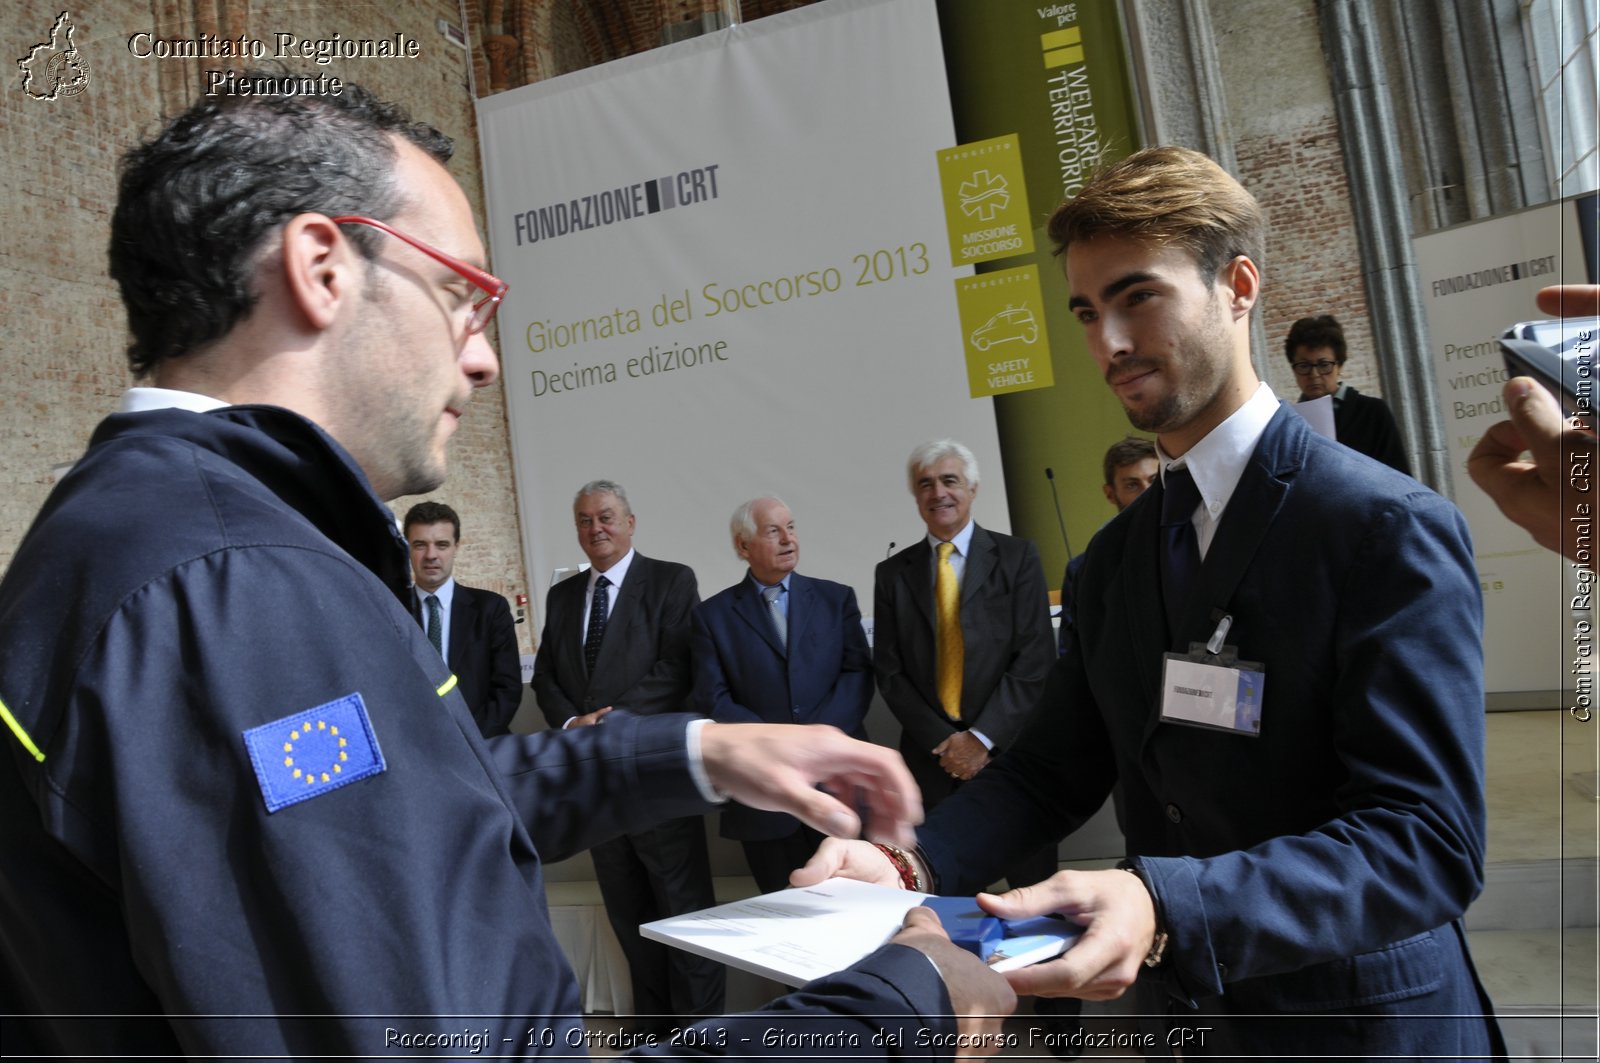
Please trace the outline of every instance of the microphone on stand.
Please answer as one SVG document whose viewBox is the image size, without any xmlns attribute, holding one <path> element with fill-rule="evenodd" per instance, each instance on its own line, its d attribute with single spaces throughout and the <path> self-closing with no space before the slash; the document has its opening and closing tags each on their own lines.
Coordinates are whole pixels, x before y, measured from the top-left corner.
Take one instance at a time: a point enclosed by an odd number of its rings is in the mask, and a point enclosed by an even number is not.
<svg viewBox="0 0 1600 1063">
<path fill-rule="evenodd" d="M 1069 561 L 1074 556 L 1065 526 L 1054 476 L 1053 468 L 1047 466 L 1044 471 L 1049 482 L 1059 526 Z"/>
</svg>

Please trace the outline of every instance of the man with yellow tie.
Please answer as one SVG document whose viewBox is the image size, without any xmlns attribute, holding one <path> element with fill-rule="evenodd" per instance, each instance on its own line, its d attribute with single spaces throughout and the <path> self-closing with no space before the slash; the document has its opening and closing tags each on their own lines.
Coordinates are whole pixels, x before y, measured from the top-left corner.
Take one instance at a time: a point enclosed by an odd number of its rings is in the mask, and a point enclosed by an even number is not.
<svg viewBox="0 0 1600 1063">
<path fill-rule="evenodd" d="M 900 750 L 920 787 L 925 807 L 930 809 L 979 772 L 1014 739 L 1033 710 L 1055 657 L 1047 590 L 1037 549 L 1030 541 L 980 528 L 969 515 L 979 484 L 978 465 L 970 449 L 958 442 L 944 439 L 917 446 L 907 462 L 908 483 L 928 532 L 927 536 L 877 565 L 874 601 L 874 668 L 883 698 L 902 726 Z M 1042 880 L 1056 870 L 1054 847 L 1045 848 L 1005 872 L 1013 888 Z"/>
</svg>

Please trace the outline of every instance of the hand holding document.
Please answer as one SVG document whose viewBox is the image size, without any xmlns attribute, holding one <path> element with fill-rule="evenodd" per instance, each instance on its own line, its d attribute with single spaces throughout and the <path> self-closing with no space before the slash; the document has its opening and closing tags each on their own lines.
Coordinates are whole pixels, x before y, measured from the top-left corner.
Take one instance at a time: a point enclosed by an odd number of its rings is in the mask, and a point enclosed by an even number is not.
<svg viewBox="0 0 1600 1063">
<path fill-rule="evenodd" d="M 892 938 L 893 943 L 916 949 L 924 954 L 939 973 L 950 1001 L 950 1008 L 957 1021 L 957 1029 L 953 1039 L 941 1043 L 940 1047 L 949 1047 L 954 1058 L 975 1058 L 996 1055 L 1007 1042 L 1003 1028 L 1004 1019 L 1016 1009 L 1017 995 L 1001 975 L 952 943 L 929 908 L 913 907 L 907 912 L 902 930 Z"/>
<path fill-rule="evenodd" d="M 1002 1022 L 1016 1007 L 1016 994 L 999 972 L 952 942 L 933 911 L 919 906 L 927 895 L 848 879 L 832 879 L 809 887 L 795 888 L 641 925 L 641 935 L 795 986 L 849 967 L 890 941 L 921 951 L 932 963 L 943 982 L 958 1026 L 953 1042 L 962 1057 L 991 1056 L 1004 1044 Z"/>
<path fill-rule="evenodd" d="M 810 887 L 794 888 L 643 924 L 640 929 L 643 936 L 795 987 L 850 966 L 888 941 L 902 926 L 908 910 L 921 904 L 924 894 L 845 879 L 832 879 Z"/>
<path fill-rule="evenodd" d="M 833 878 L 851 879 L 897 888 L 902 885 L 901 877 L 893 862 L 876 846 L 869 843 L 829 836 L 823 840 L 809 861 L 790 875 L 790 885 L 795 886 L 812 886 Z"/>
<path fill-rule="evenodd" d="M 1026 995 L 1104 1000 L 1117 999 L 1133 984 L 1154 942 L 1156 922 L 1153 900 L 1138 877 L 1119 869 L 1088 871 L 1064 870 L 1039 883 L 997 895 L 984 895 L 984 911 L 1014 921 L 1059 912 L 1083 928 L 1083 937 L 1058 959 L 1011 971 L 1005 976 L 1016 991 Z M 900 878 L 890 860 L 871 844 L 830 838 L 823 841 L 810 861 L 791 875 L 791 882 L 801 886 L 815 886 L 834 876 L 892 886 Z"/>
<path fill-rule="evenodd" d="M 809 887 L 794 888 L 642 925 L 644 936 L 795 987 L 852 965 L 900 933 L 908 912 L 930 898 L 925 894 L 837 877 Z M 999 973 L 1058 955 L 1076 940 L 1081 928 L 1065 921 L 1048 917 L 1018 921 L 1009 934 L 1003 921 L 984 915 L 970 898 L 932 898 L 946 933 L 958 946 L 984 960 Z"/>
<path fill-rule="evenodd" d="M 1016 921 L 1047 913 L 1063 913 L 1083 927 L 1083 937 L 1058 959 L 1011 972 L 1006 977 L 1017 993 L 1045 997 L 1075 997 L 1087 1000 L 1118 999 L 1134 983 L 1153 947 L 1158 926 L 1152 897 L 1139 877 L 1119 868 L 1092 871 L 1062 870 L 1042 882 L 998 895 L 983 895 L 986 911 Z"/>
<path fill-rule="evenodd" d="M 930 896 L 923 903 L 937 914 L 944 929 L 954 944 L 972 953 L 997 972 L 1013 971 L 1060 955 L 1073 945 L 1083 933 L 1082 928 L 1057 915 L 1043 915 L 1006 920 L 990 914 L 979 907 L 975 898 Z"/>
</svg>

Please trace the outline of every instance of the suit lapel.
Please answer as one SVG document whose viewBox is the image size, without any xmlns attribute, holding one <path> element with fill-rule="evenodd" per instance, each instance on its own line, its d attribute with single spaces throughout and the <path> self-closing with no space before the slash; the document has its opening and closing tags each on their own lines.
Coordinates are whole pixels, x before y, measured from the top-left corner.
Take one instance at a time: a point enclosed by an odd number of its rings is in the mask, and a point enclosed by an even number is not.
<svg viewBox="0 0 1600 1063">
<path fill-rule="evenodd" d="M 1310 431 L 1299 416 L 1281 407 L 1263 433 L 1229 501 L 1200 570 L 1196 586 L 1179 629 L 1186 641 L 1207 639 L 1215 626 L 1214 611 L 1228 609 L 1235 591 L 1286 500 L 1294 472 L 1303 464 Z"/>
<path fill-rule="evenodd" d="M 636 553 L 629 567 L 624 584 L 627 594 L 618 594 L 612 605 L 596 660 L 595 673 L 603 673 L 611 658 L 621 651 L 616 648 L 627 641 L 626 635 L 613 635 L 613 631 L 625 631 L 643 611 L 643 600 L 647 592 L 650 573 L 650 560 Z M 582 638 L 580 634 L 580 658 Z"/>
<path fill-rule="evenodd" d="M 1123 553 L 1122 572 L 1117 573 L 1117 595 L 1122 601 L 1122 611 L 1131 627 L 1131 651 L 1137 661 L 1159 660 L 1169 647 L 1166 643 L 1166 610 L 1162 606 L 1162 485 L 1156 483 L 1147 493 L 1155 498 L 1139 499 L 1138 509 L 1127 516 L 1133 523 L 1128 530 L 1128 543 Z M 1146 680 L 1150 691 L 1160 686 L 1160 672 Z"/>
<path fill-rule="evenodd" d="M 587 574 L 580 573 L 569 577 L 557 586 L 558 598 L 552 605 L 551 625 L 561 662 L 558 675 L 587 677 L 582 649 L 584 634 L 580 628 L 587 589 Z"/>
<path fill-rule="evenodd" d="M 905 596 L 917 606 L 928 626 L 928 630 L 932 631 L 935 623 L 935 613 L 931 572 L 932 551 L 924 538 L 901 554 L 902 565 L 898 577 L 902 583 L 902 590 Z"/>
<path fill-rule="evenodd" d="M 974 532 L 969 544 L 969 555 L 966 560 L 961 582 L 961 603 L 964 608 L 984 584 L 997 563 L 997 547 L 992 534 L 980 527 L 974 525 Z"/>
<path fill-rule="evenodd" d="M 781 657 L 785 656 L 785 649 L 779 642 L 769 615 L 769 608 L 748 575 L 739 585 L 734 595 L 734 613 L 747 624 Z M 791 623 L 794 614 L 791 601 Z"/>
<path fill-rule="evenodd" d="M 464 594 L 461 586 L 457 583 L 452 599 L 446 660 L 453 672 L 459 672 L 461 653 L 471 633 L 473 606 L 470 595 Z"/>
<path fill-rule="evenodd" d="M 1136 660 L 1157 660 L 1168 649 L 1186 653 L 1191 641 L 1205 641 L 1216 627 L 1215 611 L 1228 609 L 1234 593 L 1286 501 L 1294 474 L 1303 462 L 1310 433 L 1302 419 L 1282 406 L 1265 429 L 1228 503 L 1199 572 L 1193 593 L 1179 624 L 1177 645 L 1168 645 L 1160 582 L 1162 540 L 1160 531 L 1161 485 L 1152 488 L 1153 497 L 1138 508 L 1122 577 L 1127 587 L 1126 602 L 1136 630 Z M 1153 670 L 1146 695 L 1151 708 L 1143 736 L 1147 742 L 1159 723 L 1161 669 Z"/>
<path fill-rule="evenodd" d="M 794 648 L 799 646 L 805 624 L 810 615 L 811 589 L 806 578 L 794 572 L 790 577 L 786 619 L 787 627 L 787 645 L 785 655 L 790 656 Z"/>
<path fill-rule="evenodd" d="M 1160 577 L 1162 541 L 1160 522 L 1162 484 L 1157 483 L 1147 494 L 1155 496 L 1140 499 L 1135 510 L 1127 516 L 1131 522 L 1121 567 L 1116 580 L 1123 615 L 1132 629 L 1127 649 L 1106 646 L 1107 639 L 1101 639 L 1102 652 L 1127 652 L 1134 661 L 1159 661 L 1169 648 Z M 1159 719 L 1161 667 L 1137 669 L 1139 692 L 1138 704 L 1146 706 L 1143 739 L 1147 742 Z"/>
</svg>

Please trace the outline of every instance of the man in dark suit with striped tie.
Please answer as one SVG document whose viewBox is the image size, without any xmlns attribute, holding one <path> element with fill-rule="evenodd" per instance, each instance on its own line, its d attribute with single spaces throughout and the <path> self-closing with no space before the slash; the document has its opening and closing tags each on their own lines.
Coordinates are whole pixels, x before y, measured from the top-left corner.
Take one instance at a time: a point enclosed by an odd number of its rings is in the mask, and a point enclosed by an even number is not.
<svg viewBox="0 0 1600 1063">
<path fill-rule="evenodd" d="M 509 726 L 520 705 L 522 692 L 520 656 L 514 622 L 506 599 L 496 592 L 464 586 L 453 578 L 453 567 L 460 541 L 460 518 L 451 506 L 429 500 L 412 506 L 404 520 L 404 533 L 410 549 L 415 590 L 415 614 L 428 637 L 453 672 L 467 706 L 485 738 L 509 733 Z"/>
<path fill-rule="evenodd" d="M 578 543 L 592 565 L 585 578 L 571 578 L 550 588 L 531 687 L 551 728 L 602 725 L 611 712 L 645 715 L 685 712 L 690 686 L 689 652 L 690 614 L 699 601 L 695 576 L 686 565 L 644 557 L 631 546 L 636 521 L 622 486 L 612 481 L 599 479 L 581 487 L 573 504 Z M 723 1007 L 725 975 L 721 964 L 641 938 L 639 924 L 715 905 L 702 816 L 657 822 L 648 808 L 640 808 L 640 828 L 590 849 L 608 918 L 629 962 L 635 1014 L 641 1017 L 641 1028 L 671 1027 L 671 1019 L 718 1015 Z"/>
</svg>

